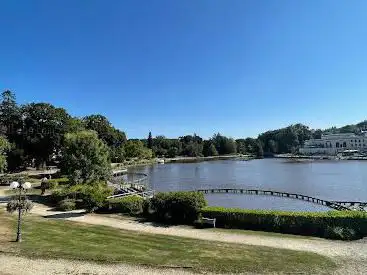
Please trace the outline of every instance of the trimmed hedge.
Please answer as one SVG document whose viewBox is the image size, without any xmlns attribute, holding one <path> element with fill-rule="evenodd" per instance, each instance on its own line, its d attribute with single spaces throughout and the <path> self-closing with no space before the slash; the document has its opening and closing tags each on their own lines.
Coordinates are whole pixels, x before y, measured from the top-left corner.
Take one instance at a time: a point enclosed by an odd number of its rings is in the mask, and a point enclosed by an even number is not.
<svg viewBox="0 0 367 275">
<path fill-rule="evenodd" d="M 58 209 L 62 211 L 68 211 L 75 210 L 76 208 L 76 204 L 75 200 L 69 199 L 63 199 L 65 200 L 61 200 L 58 204 Z"/>
<path fill-rule="evenodd" d="M 129 196 L 129 197 L 109 199 L 107 205 L 106 209 L 108 212 L 117 213 L 122 213 L 127 214 L 133 216 L 141 215 L 143 213 L 144 199 L 138 196 Z"/>
<path fill-rule="evenodd" d="M 201 212 L 203 217 L 216 218 L 216 226 L 226 228 L 235 228 L 253 230 L 269 231 L 274 232 L 314 236 L 326 238 L 348 240 L 359 239 L 367 236 L 367 213 L 358 211 L 340 211 L 318 212 L 294 212 L 278 211 L 256 210 L 250 210 L 230 208 L 214 207 L 206 207 Z"/>
<path fill-rule="evenodd" d="M 198 219 L 201 209 L 206 206 L 207 203 L 205 199 L 204 194 L 197 192 L 168 192 L 166 193 L 159 193 L 152 198 L 149 202 L 148 209 L 145 213 L 151 218 L 159 221 L 163 221 L 173 223 L 181 223 L 185 224 L 187 223 L 191 224 Z"/>
</svg>

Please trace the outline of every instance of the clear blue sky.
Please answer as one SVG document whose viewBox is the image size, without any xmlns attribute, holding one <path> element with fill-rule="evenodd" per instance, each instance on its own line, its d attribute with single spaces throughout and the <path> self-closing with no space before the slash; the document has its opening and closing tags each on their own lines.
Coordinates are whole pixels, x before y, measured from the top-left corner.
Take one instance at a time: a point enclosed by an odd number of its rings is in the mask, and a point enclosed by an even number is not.
<svg viewBox="0 0 367 275">
<path fill-rule="evenodd" d="M 81 116 L 98 112 L 108 117 L 115 126 L 127 132 L 128 137 L 145 137 L 150 129 L 156 135 L 161 134 L 171 137 L 195 133 L 207 138 L 216 132 L 235 137 L 255 136 L 263 131 L 299 122 L 315 127 L 326 127 L 358 122 L 367 118 L 367 1 L 317 0 L 290 1 L 202 0 L 107 1 L 81 0 L 25 1 L 2 0 L 0 4 L 0 90 L 9 89 L 15 92 L 20 103 L 45 101 L 67 109 L 72 115 Z"/>
</svg>

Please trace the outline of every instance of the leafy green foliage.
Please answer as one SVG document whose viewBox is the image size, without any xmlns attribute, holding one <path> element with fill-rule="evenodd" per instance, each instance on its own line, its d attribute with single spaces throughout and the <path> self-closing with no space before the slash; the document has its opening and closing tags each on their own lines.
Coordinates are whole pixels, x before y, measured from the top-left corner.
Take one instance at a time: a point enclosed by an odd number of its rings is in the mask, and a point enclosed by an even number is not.
<svg viewBox="0 0 367 275">
<path fill-rule="evenodd" d="M 58 204 L 58 209 L 62 211 L 68 211 L 75 210 L 76 208 L 76 204 L 75 200 L 71 199 L 63 199 L 65 200 L 61 200 Z"/>
<path fill-rule="evenodd" d="M 144 199 L 138 196 L 129 196 L 129 197 L 109 199 L 107 203 L 108 203 L 108 210 L 109 212 L 118 213 L 122 213 L 134 216 L 139 215 L 143 213 L 143 209 Z"/>
<path fill-rule="evenodd" d="M 66 134 L 62 154 L 62 159 L 61 166 L 63 173 L 67 174 L 71 182 L 75 184 L 78 183 L 88 183 L 100 180 L 107 180 L 111 174 L 111 168 L 109 160 L 109 149 L 98 137 L 94 131 L 83 131 L 81 132 Z"/>
<path fill-rule="evenodd" d="M 206 206 L 207 203 L 203 194 L 198 192 L 168 192 L 166 193 L 159 193 L 152 198 L 149 203 L 149 207 L 152 214 L 152 218 L 162 221 L 170 222 L 175 223 L 193 223 L 197 219 L 202 208 Z"/>
<path fill-rule="evenodd" d="M 7 163 L 6 152 L 10 150 L 11 147 L 10 144 L 7 140 L 7 139 L 2 136 L 0 136 L 0 173 L 2 173 L 6 170 L 7 166 Z"/>
<path fill-rule="evenodd" d="M 124 148 L 125 157 L 129 159 L 130 158 L 139 158 L 148 159 L 152 158 L 152 150 L 145 147 L 144 146 L 142 142 L 138 140 L 129 140 L 125 143 Z"/>
<path fill-rule="evenodd" d="M 216 218 L 216 224 L 218 227 L 247 229 L 304 235 L 308 235 L 328 238 L 347 239 L 357 239 L 367 236 L 367 213 L 355 211 L 341 211 L 319 212 L 294 212 L 278 211 L 256 210 L 248 210 L 231 208 L 213 207 L 207 207 L 202 210 L 203 217 Z"/>
<path fill-rule="evenodd" d="M 304 144 L 304 141 L 312 137 L 312 131 L 307 126 L 300 124 L 294 124 L 296 125 L 291 125 L 287 127 L 272 131 L 268 131 L 259 135 L 258 139 L 261 141 L 263 149 L 265 153 L 293 153 L 297 151 L 300 146 Z"/>
<path fill-rule="evenodd" d="M 43 190 L 50 189 L 54 189 L 58 187 L 60 185 L 64 185 L 69 183 L 69 179 L 67 178 L 56 178 L 54 179 L 50 179 L 41 182 L 41 189 Z"/>
<path fill-rule="evenodd" d="M 150 149 L 152 149 L 153 145 L 153 141 L 152 134 L 150 131 L 148 136 L 147 143 L 147 147 Z"/>
<path fill-rule="evenodd" d="M 62 139 L 66 131 L 66 125 L 70 117 L 64 109 L 60 108 L 56 108 L 50 104 L 46 103 L 33 103 L 22 106 L 21 110 L 24 124 L 22 132 L 23 134 L 23 144 L 25 152 L 30 158 L 36 158 L 36 165 L 44 165 L 46 161 L 50 160 L 54 153 L 60 151 Z"/>
<path fill-rule="evenodd" d="M 95 182 L 87 184 L 81 184 L 66 186 L 63 187 L 54 191 L 53 192 L 50 197 L 50 203 L 57 205 L 63 200 L 71 199 L 75 201 L 77 208 L 84 208 L 89 211 L 92 212 L 106 205 L 108 195 L 109 197 L 114 191 L 103 182 Z"/>
<path fill-rule="evenodd" d="M 92 212 L 104 206 L 107 198 L 108 196 L 112 195 L 113 191 L 111 188 L 107 187 L 106 183 L 96 183 L 92 185 L 84 185 L 80 193 L 81 197 L 84 206 L 87 211 Z"/>
<path fill-rule="evenodd" d="M 113 127 L 106 117 L 105 117 L 101 115 L 91 115 L 83 118 L 84 124 L 86 128 L 86 129 L 95 131 L 98 135 L 99 139 L 100 139 L 104 142 L 111 148 L 115 148 L 120 147 L 125 141 L 126 143 L 126 137 L 125 133 Z"/>
</svg>

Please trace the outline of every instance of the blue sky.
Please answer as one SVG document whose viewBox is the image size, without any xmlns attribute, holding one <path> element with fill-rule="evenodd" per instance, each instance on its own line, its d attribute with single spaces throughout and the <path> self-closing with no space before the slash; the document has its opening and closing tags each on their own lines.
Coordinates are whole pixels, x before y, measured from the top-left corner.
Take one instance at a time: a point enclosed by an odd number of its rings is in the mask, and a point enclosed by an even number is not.
<svg viewBox="0 0 367 275">
<path fill-rule="evenodd" d="M 290 1 L 203 0 L 105 1 L 86 0 L 22 1 L 5 0 L 0 2 L 0 90 L 9 89 L 15 92 L 20 103 L 45 101 L 67 109 L 72 115 L 81 116 L 98 112 L 108 117 L 115 126 L 127 132 L 128 137 L 145 137 L 150 129 L 156 135 L 161 134 L 171 137 L 195 133 L 207 138 L 216 132 L 235 137 L 257 136 L 260 132 L 299 122 L 315 127 L 339 126 L 367 119 L 367 1 L 318 0 Z"/>
</svg>

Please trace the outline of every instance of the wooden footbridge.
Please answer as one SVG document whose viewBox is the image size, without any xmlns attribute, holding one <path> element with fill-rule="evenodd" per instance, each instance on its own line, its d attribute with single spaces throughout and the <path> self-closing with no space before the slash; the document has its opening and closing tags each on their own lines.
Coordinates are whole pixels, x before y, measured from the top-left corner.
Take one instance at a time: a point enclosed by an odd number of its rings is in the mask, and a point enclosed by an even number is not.
<svg viewBox="0 0 367 275">
<path fill-rule="evenodd" d="M 358 210 L 367 211 L 367 202 L 353 201 L 331 201 L 317 198 L 305 195 L 298 194 L 292 193 L 275 191 L 254 189 L 229 188 L 212 188 L 210 189 L 200 189 L 194 191 L 205 193 L 203 194 L 226 193 L 238 194 L 257 195 L 265 195 L 278 197 L 282 197 L 300 200 L 317 204 L 322 205 L 338 210 Z"/>
<path fill-rule="evenodd" d="M 154 190 L 152 190 L 147 187 L 147 183 L 148 175 L 141 173 L 128 173 L 127 170 L 121 170 L 113 172 L 113 177 L 109 180 L 109 185 L 115 188 L 115 194 L 106 198 L 117 198 L 131 196 L 139 196 L 143 198 L 151 198 L 154 194 Z"/>
</svg>

